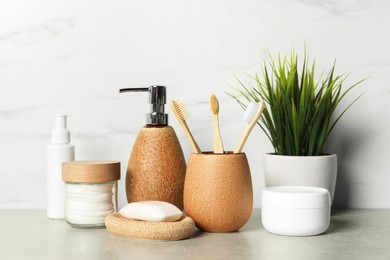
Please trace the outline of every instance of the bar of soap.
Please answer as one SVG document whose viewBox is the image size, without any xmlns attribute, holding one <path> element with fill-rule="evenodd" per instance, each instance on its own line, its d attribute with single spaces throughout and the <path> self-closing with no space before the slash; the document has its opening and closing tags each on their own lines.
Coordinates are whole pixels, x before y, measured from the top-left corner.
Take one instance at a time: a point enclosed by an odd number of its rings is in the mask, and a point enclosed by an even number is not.
<svg viewBox="0 0 390 260">
<path fill-rule="evenodd" d="M 170 203 L 162 201 L 142 201 L 138 202 L 134 202 L 130 203 L 122 208 L 119 212 L 121 216 L 130 219 L 146 221 L 155 222 L 173 222 L 179 220 L 182 216 L 182 211 L 174 205 Z"/>
</svg>

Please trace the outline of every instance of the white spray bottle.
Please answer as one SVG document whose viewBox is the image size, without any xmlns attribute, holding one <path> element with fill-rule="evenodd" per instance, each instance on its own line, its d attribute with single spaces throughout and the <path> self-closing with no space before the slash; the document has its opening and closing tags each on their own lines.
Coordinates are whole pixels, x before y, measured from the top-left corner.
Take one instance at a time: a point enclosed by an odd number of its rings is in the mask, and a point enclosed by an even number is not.
<svg viewBox="0 0 390 260">
<path fill-rule="evenodd" d="M 47 150 L 47 216 L 51 219 L 64 219 L 65 212 L 65 186 L 62 180 L 62 163 L 68 161 L 73 161 L 75 153 L 74 146 L 70 144 L 70 133 L 66 126 L 67 115 L 55 115 L 55 129 L 52 130 L 51 137 L 51 144 L 48 145 Z"/>
</svg>

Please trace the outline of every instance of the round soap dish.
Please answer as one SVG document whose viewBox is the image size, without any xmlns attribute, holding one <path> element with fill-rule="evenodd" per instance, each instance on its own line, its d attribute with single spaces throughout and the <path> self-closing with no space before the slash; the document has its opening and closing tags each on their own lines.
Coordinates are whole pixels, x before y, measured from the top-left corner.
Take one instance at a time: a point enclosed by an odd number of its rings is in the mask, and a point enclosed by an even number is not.
<svg viewBox="0 0 390 260">
<path fill-rule="evenodd" d="M 123 217 L 118 213 L 111 213 L 105 218 L 105 222 L 107 230 L 113 234 L 130 238 L 134 238 L 152 240 L 180 240 L 188 238 L 194 233 L 195 224 L 191 217 L 184 216 L 179 220 L 175 222 L 153 222 L 141 221 L 129 219 Z"/>
</svg>

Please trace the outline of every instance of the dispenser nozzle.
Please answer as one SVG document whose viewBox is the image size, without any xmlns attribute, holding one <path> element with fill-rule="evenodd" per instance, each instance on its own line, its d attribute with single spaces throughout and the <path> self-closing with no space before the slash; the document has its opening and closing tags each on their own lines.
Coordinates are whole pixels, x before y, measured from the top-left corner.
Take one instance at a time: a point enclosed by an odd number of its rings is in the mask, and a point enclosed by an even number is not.
<svg viewBox="0 0 390 260">
<path fill-rule="evenodd" d="M 70 142 L 70 133 L 68 129 L 67 128 L 67 115 L 63 115 L 57 114 L 59 115 L 55 115 L 55 127 L 52 131 L 51 139 L 52 143 L 59 144 L 65 144 Z"/>
<path fill-rule="evenodd" d="M 149 92 L 149 103 L 151 104 L 150 113 L 147 114 L 146 119 L 147 125 L 168 125 L 168 115 L 164 111 L 164 106 L 166 103 L 166 86 L 158 86 L 154 85 L 147 88 L 124 88 L 119 90 L 119 93 L 128 92 Z"/>
<path fill-rule="evenodd" d="M 67 125 L 67 115 L 62 115 L 58 114 L 56 115 L 55 116 L 55 129 L 66 129 Z"/>
<path fill-rule="evenodd" d="M 119 89 L 119 93 L 128 92 L 148 92 L 149 90 L 149 88 L 122 88 L 124 89 Z"/>
</svg>

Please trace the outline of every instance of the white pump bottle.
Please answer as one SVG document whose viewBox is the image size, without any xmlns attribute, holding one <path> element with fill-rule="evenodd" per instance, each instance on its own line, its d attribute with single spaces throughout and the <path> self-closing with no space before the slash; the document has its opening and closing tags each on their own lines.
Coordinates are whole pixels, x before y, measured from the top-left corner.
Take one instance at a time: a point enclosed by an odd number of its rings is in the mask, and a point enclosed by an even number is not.
<svg viewBox="0 0 390 260">
<path fill-rule="evenodd" d="M 55 115 L 55 129 L 52 130 L 51 137 L 51 144 L 48 145 L 47 150 L 47 216 L 51 219 L 64 219 L 65 212 L 65 185 L 62 179 L 62 163 L 68 161 L 73 161 L 75 154 L 74 146 L 70 144 L 70 133 L 66 125 L 67 115 Z"/>
</svg>

